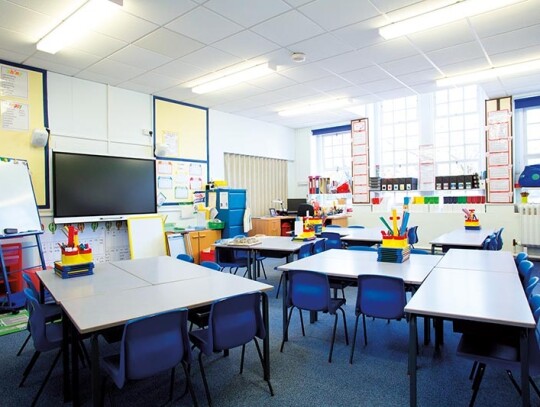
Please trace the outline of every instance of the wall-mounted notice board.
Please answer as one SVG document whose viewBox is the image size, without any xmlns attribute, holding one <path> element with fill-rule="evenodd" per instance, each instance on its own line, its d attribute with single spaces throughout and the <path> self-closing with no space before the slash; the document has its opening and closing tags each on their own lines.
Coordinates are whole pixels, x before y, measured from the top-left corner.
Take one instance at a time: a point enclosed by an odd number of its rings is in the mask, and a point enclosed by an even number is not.
<svg viewBox="0 0 540 407">
<path fill-rule="evenodd" d="M 129 247 L 131 259 L 135 259 L 165 255 L 167 255 L 167 244 L 162 216 L 143 216 L 139 217 L 131 217 L 127 219 Z"/>
<path fill-rule="evenodd" d="M 157 159 L 156 162 L 156 181 L 158 195 L 162 195 L 162 205 L 172 205 L 194 201 L 193 192 L 204 190 L 207 180 L 207 163 Z"/>
<path fill-rule="evenodd" d="M 352 167 L 353 191 L 353 203 L 369 203 L 369 140 L 368 119 L 364 118 L 351 121 Z"/>
<path fill-rule="evenodd" d="M 28 168 L 27 162 L 23 160 L 16 160 L 4 158 L 0 158 L 0 235 L 4 234 L 5 229 L 17 229 L 17 233 L 34 232 L 42 232 L 41 224 Z"/>
<path fill-rule="evenodd" d="M 40 207 L 49 208 L 48 169 L 48 148 L 32 147 L 31 142 L 31 137 L 34 129 L 42 129 L 48 125 L 46 98 L 46 71 L 7 62 L 0 60 L 0 157 L 11 157 L 26 160 L 30 171 L 37 204 Z"/>
<path fill-rule="evenodd" d="M 486 116 L 486 137 L 487 183 L 487 202 L 492 203 L 512 203 L 514 195 L 513 192 L 513 173 L 512 169 L 513 165 L 512 156 L 512 97 L 505 97 L 497 99 L 487 100 L 485 112 Z"/>
</svg>

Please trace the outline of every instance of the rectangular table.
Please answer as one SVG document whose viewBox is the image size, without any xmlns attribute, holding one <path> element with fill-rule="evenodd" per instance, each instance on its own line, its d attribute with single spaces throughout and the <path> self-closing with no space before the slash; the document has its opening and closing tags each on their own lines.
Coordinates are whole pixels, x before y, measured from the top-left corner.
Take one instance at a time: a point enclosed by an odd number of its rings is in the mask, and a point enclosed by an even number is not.
<svg viewBox="0 0 540 407">
<path fill-rule="evenodd" d="M 431 241 L 430 241 L 432 253 L 434 253 L 436 247 L 441 247 L 444 253 L 451 248 L 481 249 L 484 241 L 488 236 L 495 232 L 493 229 L 487 228 L 488 229 L 483 228 L 479 230 L 468 230 L 463 227 L 444 234 Z"/>
<path fill-rule="evenodd" d="M 435 268 L 426 279 L 405 307 L 405 311 L 410 315 L 409 326 L 409 363 L 410 385 L 410 406 L 417 406 L 417 341 L 416 322 L 417 316 L 437 317 L 443 319 L 490 323 L 512 326 L 521 328 L 520 333 L 521 368 L 521 387 L 523 391 L 522 402 L 524 406 L 528 406 L 530 401 L 528 377 L 529 373 L 528 350 L 528 330 L 535 328 L 535 322 L 519 278 L 514 265 L 513 272 L 488 272 L 484 270 Z"/>
<path fill-rule="evenodd" d="M 374 227 L 376 228 L 327 228 L 326 231 L 331 232 L 338 231 L 342 237 L 341 236 L 341 240 L 352 246 L 358 245 L 369 246 L 382 243 L 382 239 L 381 228 Z"/>
<path fill-rule="evenodd" d="M 169 282 L 156 280 L 155 285 L 111 264 L 97 265 L 100 271 L 106 270 L 124 277 L 126 282 L 135 281 L 142 282 L 136 287 L 129 283 L 122 287 L 120 277 L 113 288 L 99 292 L 91 289 L 79 290 L 75 286 L 91 287 L 96 275 L 105 276 L 105 271 L 92 276 L 85 276 L 67 280 L 63 280 L 55 276 L 56 280 L 50 278 L 43 272 L 38 273 L 43 283 L 55 298 L 62 298 L 60 304 L 63 310 L 64 339 L 71 335 L 92 334 L 92 390 L 94 406 L 100 403 L 100 377 L 98 335 L 104 329 L 123 325 L 128 320 L 180 308 L 196 308 L 230 296 L 259 291 L 263 293 L 262 300 L 263 318 L 267 332 L 263 345 L 264 377 L 270 379 L 268 300 L 265 292 L 271 290 L 272 286 L 225 273 L 215 271 L 196 265 L 201 273 L 196 277 Z M 69 389 L 73 388 L 73 404 L 78 405 L 78 358 L 76 346 L 71 346 L 72 385 L 70 380 L 67 339 L 63 344 L 66 356 L 64 370 L 64 394 L 68 401 L 71 396 Z M 131 260 L 117 263 L 136 274 L 142 271 L 138 266 L 147 262 Z M 183 261 L 172 259 L 172 263 L 167 260 L 157 259 L 147 261 L 155 265 L 168 263 L 171 265 L 176 262 L 178 266 L 178 273 L 182 273 Z M 71 282 L 71 288 L 82 295 L 63 296 L 66 291 L 62 283 Z M 156 276 L 161 274 L 156 270 Z"/>
<path fill-rule="evenodd" d="M 441 259 L 442 256 L 411 254 L 409 259 L 403 263 L 378 262 L 376 252 L 333 249 L 277 267 L 285 273 L 283 301 L 283 340 L 288 340 L 286 333 L 288 282 L 287 271 L 292 270 L 310 270 L 326 274 L 330 277 L 345 279 L 352 281 L 356 281 L 359 275 L 381 275 L 402 278 L 406 284 L 416 287 L 420 285 Z"/>
<path fill-rule="evenodd" d="M 438 267 L 452 269 L 466 269 L 516 273 L 515 262 L 512 254 L 506 251 L 491 251 L 479 250 L 457 249 L 450 249 L 443 257 L 441 261 L 438 263 Z"/>
</svg>

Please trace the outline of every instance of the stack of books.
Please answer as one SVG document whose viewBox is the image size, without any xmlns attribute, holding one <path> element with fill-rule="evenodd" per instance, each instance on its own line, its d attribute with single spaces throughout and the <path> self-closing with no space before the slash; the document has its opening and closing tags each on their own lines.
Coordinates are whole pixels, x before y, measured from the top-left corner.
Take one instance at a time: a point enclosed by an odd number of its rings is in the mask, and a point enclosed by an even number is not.
<svg viewBox="0 0 540 407">
<path fill-rule="evenodd" d="M 402 248 L 386 248 L 382 246 L 378 248 L 378 256 L 377 261 L 382 262 L 401 263 L 409 259 L 410 255 L 410 247 Z"/>
<path fill-rule="evenodd" d="M 82 276 L 89 275 L 93 274 L 94 263 L 92 262 L 73 265 L 64 265 L 60 262 L 55 262 L 54 265 L 55 265 L 54 270 L 55 274 L 64 279 Z"/>
</svg>

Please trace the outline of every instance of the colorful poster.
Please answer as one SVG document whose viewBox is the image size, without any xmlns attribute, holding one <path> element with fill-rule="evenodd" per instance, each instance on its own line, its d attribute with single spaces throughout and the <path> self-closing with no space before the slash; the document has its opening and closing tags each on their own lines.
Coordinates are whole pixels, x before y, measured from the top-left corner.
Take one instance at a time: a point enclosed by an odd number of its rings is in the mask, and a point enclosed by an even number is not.
<svg viewBox="0 0 540 407">
<path fill-rule="evenodd" d="M 28 99 L 28 72 L 25 70 L 11 66 L 1 65 L 0 76 L 0 96 L 9 96 Z"/>
</svg>

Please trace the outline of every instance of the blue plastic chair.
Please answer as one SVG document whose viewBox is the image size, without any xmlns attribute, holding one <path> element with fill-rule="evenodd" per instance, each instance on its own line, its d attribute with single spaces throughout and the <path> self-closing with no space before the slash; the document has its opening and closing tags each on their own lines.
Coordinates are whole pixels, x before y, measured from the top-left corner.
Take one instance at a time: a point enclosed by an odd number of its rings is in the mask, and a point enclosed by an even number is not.
<svg viewBox="0 0 540 407">
<path fill-rule="evenodd" d="M 261 300 L 261 294 L 257 292 L 222 299 L 212 303 L 208 328 L 193 331 L 188 334 L 194 346 L 200 350 L 198 360 L 209 406 L 212 406 L 211 397 L 202 359 L 203 354 L 209 356 L 215 352 L 225 351 L 242 346 L 240 375 L 243 371 L 245 345 L 251 341 L 255 342 L 258 355 L 264 370 L 265 364 L 256 338 L 265 339 L 266 331 L 263 321 L 260 308 Z M 270 381 L 266 379 L 272 397 L 273 391 Z"/>
<path fill-rule="evenodd" d="M 341 228 L 341 226 L 339 225 L 329 224 L 324 226 L 327 228 Z"/>
<path fill-rule="evenodd" d="M 48 352 L 54 350 L 58 350 L 53 362 L 46 375 L 37 393 L 32 402 L 32 406 L 35 406 L 40 396 L 50 377 L 53 370 L 57 363 L 62 351 L 61 346 L 63 337 L 61 324 L 51 323 L 47 323 L 43 306 L 38 300 L 30 288 L 25 288 L 23 292 L 27 300 L 27 305 L 29 313 L 29 322 L 30 330 L 34 345 L 35 351 L 23 374 L 19 387 L 23 386 L 25 381 L 35 364 L 41 353 Z"/>
<path fill-rule="evenodd" d="M 526 287 L 524 287 L 525 289 L 525 293 L 527 297 L 527 298 L 531 299 L 531 296 L 534 289 L 540 280 L 540 277 L 538 276 L 531 276 L 527 283 Z"/>
<path fill-rule="evenodd" d="M 218 263 L 210 261 L 204 261 L 199 264 L 203 267 L 204 267 L 218 271 L 221 271 L 222 269 L 220 265 Z"/>
<path fill-rule="evenodd" d="M 516 266 L 520 266 L 518 265 L 522 262 L 520 261 L 527 260 L 528 258 L 528 254 L 525 252 L 521 252 L 517 254 L 515 260 Z"/>
<path fill-rule="evenodd" d="M 530 279 L 532 271 L 534 267 L 534 265 L 531 261 L 527 260 L 524 260 L 519 264 L 518 269 L 519 274 L 523 284 L 525 288 L 525 286 Z"/>
<path fill-rule="evenodd" d="M 346 344 L 348 345 L 348 336 L 345 313 L 342 307 L 347 301 L 343 298 L 332 298 L 330 294 L 330 286 L 327 274 L 304 270 L 289 270 L 289 282 L 288 305 L 290 309 L 287 320 L 285 336 L 287 336 L 290 322 L 294 308 L 299 309 L 303 337 L 305 333 L 302 314 L 302 310 L 327 313 L 335 316 L 331 344 L 328 361 L 331 363 L 335 340 L 338 317 L 337 311 L 340 310 L 343 317 L 344 329 Z M 285 342 L 283 340 L 279 351 L 283 352 Z"/>
<path fill-rule="evenodd" d="M 502 231 L 503 233 L 504 228 L 502 227 L 495 233 L 496 245 L 496 250 L 501 250 L 503 246 Z"/>
<path fill-rule="evenodd" d="M 497 250 L 497 245 L 498 245 L 495 234 L 491 234 L 485 239 L 482 245 L 482 249 L 485 250 Z"/>
<path fill-rule="evenodd" d="M 331 232 L 322 232 L 321 234 L 321 238 L 325 239 L 325 250 L 336 249 L 343 249 L 343 245 L 341 239 L 341 237 L 339 233 Z"/>
<path fill-rule="evenodd" d="M 181 253 L 182 254 L 178 254 L 176 258 L 180 260 L 192 263 L 194 263 L 194 258 L 190 255 L 189 254 Z"/>
<path fill-rule="evenodd" d="M 317 254 L 323 252 L 325 249 L 325 241 L 323 240 L 316 240 L 313 244 L 312 250 L 312 254 Z"/>
<path fill-rule="evenodd" d="M 412 247 L 414 247 L 414 244 L 418 243 L 418 236 L 417 232 L 418 226 L 413 226 L 409 228 L 408 229 L 407 233 L 408 239 L 408 244 Z"/>
<path fill-rule="evenodd" d="M 314 243 L 307 243 L 300 247 L 299 251 L 297 255 L 297 260 L 299 260 L 303 258 L 308 257 L 312 255 Z M 282 272 L 280 278 L 276 294 L 276 298 L 280 297 L 279 296 L 280 289 L 283 279 L 284 276 Z"/>
<path fill-rule="evenodd" d="M 379 250 L 375 247 L 371 246 L 348 246 L 348 250 L 363 251 L 377 252 Z"/>
<path fill-rule="evenodd" d="M 427 255 L 431 254 L 428 250 L 413 248 L 411 248 L 410 253 L 412 254 L 416 254 Z"/>
<path fill-rule="evenodd" d="M 406 303 L 405 287 L 402 279 L 394 277 L 374 275 L 360 275 L 358 278 L 358 285 L 357 298 L 355 310 L 356 320 L 349 363 L 352 364 L 353 360 L 359 316 L 362 314 L 364 335 L 364 344 L 367 345 L 366 316 L 375 318 L 392 319 L 400 320 L 401 318 L 405 317 L 404 310 Z"/>
<path fill-rule="evenodd" d="M 366 226 L 356 225 L 352 225 L 347 227 L 349 228 L 364 229 L 365 227 Z"/>
<path fill-rule="evenodd" d="M 211 306 L 210 305 L 206 305 L 188 310 L 188 320 L 190 324 L 189 330 L 191 331 L 194 324 L 201 328 L 207 326 L 209 318 Z M 221 271 L 222 270 L 220 265 L 214 262 L 208 261 L 203 261 L 200 265 L 207 268 L 217 271 Z"/>
<path fill-rule="evenodd" d="M 123 388 L 127 381 L 144 379 L 171 370 L 171 377 L 169 393 L 169 402 L 173 396 L 175 368 L 180 362 L 185 372 L 187 386 L 194 404 L 197 404 L 188 370 L 191 360 L 191 351 L 187 331 L 187 309 L 179 309 L 131 320 L 126 323 L 120 345 L 119 353 L 102 358 L 102 367 L 119 389 Z"/>
</svg>

